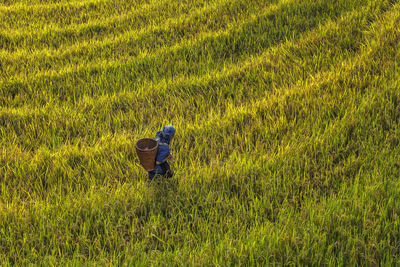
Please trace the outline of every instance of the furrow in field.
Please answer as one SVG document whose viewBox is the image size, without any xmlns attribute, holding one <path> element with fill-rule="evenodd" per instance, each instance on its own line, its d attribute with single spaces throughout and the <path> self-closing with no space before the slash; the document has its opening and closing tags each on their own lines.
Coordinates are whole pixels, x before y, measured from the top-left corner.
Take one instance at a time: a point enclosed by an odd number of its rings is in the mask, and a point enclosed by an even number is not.
<svg viewBox="0 0 400 267">
<path fill-rule="evenodd" d="M 358 100 L 348 96 L 362 97 L 365 91 L 378 87 L 383 80 L 380 76 L 388 76 L 388 70 L 393 70 L 397 65 L 399 44 L 397 42 L 400 32 L 395 25 L 399 22 L 400 12 L 389 18 L 389 22 L 385 23 L 385 28 L 379 31 L 372 42 L 353 58 L 348 58 L 344 64 L 338 69 L 320 73 L 310 78 L 308 82 L 302 85 L 289 87 L 284 90 L 277 91 L 275 96 L 253 102 L 246 106 L 240 107 L 234 113 L 228 112 L 224 117 L 214 121 L 210 120 L 204 125 L 185 128 L 186 124 L 183 119 L 177 126 L 181 129 L 180 138 L 175 141 L 174 145 L 177 149 L 177 160 L 180 167 L 208 165 L 213 161 L 228 160 L 232 153 L 237 154 L 268 150 L 276 151 L 289 146 L 282 146 L 293 137 L 302 136 L 305 132 L 310 131 L 307 135 L 319 130 L 324 131 L 330 122 L 344 117 L 349 106 L 358 105 Z M 11 158 L 3 155 L 2 160 L 8 159 L 6 166 L 22 170 L 19 174 L 22 179 L 12 178 L 16 173 L 9 172 L 6 181 L 7 187 L 16 188 L 24 186 L 18 183 L 22 182 L 34 191 L 40 187 L 39 191 L 58 182 L 54 181 L 54 177 L 66 177 L 77 175 L 88 180 L 82 180 L 76 183 L 86 187 L 103 179 L 111 179 L 109 174 L 114 170 L 121 170 L 113 175 L 115 181 L 127 179 L 126 173 L 138 172 L 131 169 L 134 153 L 132 145 L 137 135 L 125 134 L 119 134 L 100 139 L 94 147 L 87 147 L 83 145 L 53 153 L 43 148 L 28 162 L 17 153 Z M 45 177 L 49 180 L 25 178 L 25 177 Z M 72 158 L 68 157 L 63 153 L 72 153 Z M 200 141 L 207 140 L 207 146 Z M 121 145 L 113 148 L 113 143 Z M 62 168 L 54 168 L 50 166 L 62 166 Z M 296 127 L 301 124 L 309 127 Z M 96 167 L 101 161 L 104 165 Z M 378 68 L 374 64 L 382 66 Z M 314 127 L 319 124 L 319 128 Z M 266 140 L 271 142 L 266 144 Z"/>
<path fill-rule="evenodd" d="M 53 28 L 38 32 L 20 33 L 9 34 L 0 32 L 0 48 L 12 52 L 28 48 L 31 50 L 42 49 L 61 49 L 65 46 L 90 39 L 93 40 L 98 40 L 108 36 L 117 36 L 128 30 L 141 28 L 159 24 L 169 19 L 183 14 L 192 12 L 206 4 L 208 0 L 200 1 L 188 0 L 185 5 L 175 1 L 162 0 L 164 1 L 155 2 L 154 5 L 146 4 L 140 8 L 127 13 L 123 15 L 117 15 L 110 18 L 104 18 L 98 21 L 91 21 L 87 23 L 76 26 L 68 26 L 64 28 Z"/>
<path fill-rule="evenodd" d="M 320 29 L 310 33 L 303 39 L 296 43 L 289 42 L 264 53 L 260 57 L 240 62 L 221 72 L 216 72 L 211 75 L 170 83 L 164 83 L 154 86 L 155 90 L 150 93 L 145 89 L 139 94 L 127 93 L 111 96 L 104 96 L 97 100 L 86 98 L 75 105 L 65 105 L 55 110 L 51 103 L 47 108 L 34 109 L 34 113 L 29 112 L 32 108 L 3 110 L 3 123 L 12 128 L 2 133 L 4 140 L 10 140 L 17 136 L 24 141 L 24 146 L 32 148 L 44 143 L 50 147 L 54 145 L 49 140 L 55 136 L 62 137 L 57 143 L 62 143 L 68 140 L 86 138 L 90 136 L 95 137 L 89 142 L 94 142 L 99 134 L 103 131 L 107 132 L 128 129 L 133 129 L 138 125 L 144 125 L 150 121 L 150 115 L 156 112 L 161 116 L 169 116 L 173 120 L 184 117 L 187 122 L 197 122 L 208 113 L 209 106 L 216 107 L 214 111 L 218 114 L 230 109 L 229 105 L 232 105 L 263 97 L 280 88 L 299 82 L 320 71 L 334 69 L 337 64 L 357 51 L 364 41 L 365 37 L 362 33 L 367 29 L 375 9 L 367 9 L 356 11 L 337 23 L 331 22 Z M 45 129 L 49 132 L 32 132 L 28 129 Z M 347 46 L 350 39 L 353 44 L 351 49 Z M 302 60 L 302 67 L 295 63 Z M 58 132 L 57 129 L 65 129 L 64 133 Z M 187 102 L 183 99 L 194 99 Z M 146 112 L 141 111 L 146 106 Z M 91 126 L 90 122 L 96 123 Z"/>
<path fill-rule="evenodd" d="M 18 8 L 0 7 L 0 29 L 3 34 L 28 33 L 35 32 L 39 32 L 44 29 L 72 27 L 80 24 L 87 23 L 91 21 L 99 21 L 113 16 L 126 14 L 144 5 L 154 5 L 155 1 L 148 3 L 142 0 L 131 1 L 125 0 L 111 1 L 99 0 L 93 1 L 73 3 L 68 3 L 52 6 L 43 5 L 41 6 L 18 6 Z"/>
<path fill-rule="evenodd" d="M 0 53 L 0 73 L 4 79 L 15 77 L 24 77 L 28 80 L 32 77 L 45 72 L 51 72 L 56 73 L 61 72 L 65 69 L 74 69 L 89 68 L 100 61 L 105 61 L 110 60 L 117 61 L 126 60 L 138 56 L 149 55 L 158 51 L 163 51 L 166 47 L 175 45 L 177 43 L 184 43 L 198 39 L 202 39 L 202 36 L 232 28 L 238 27 L 239 21 L 245 21 L 247 17 L 263 9 L 268 7 L 271 1 L 250 5 L 245 1 L 237 1 L 220 2 L 188 14 L 173 19 L 162 25 L 156 25 L 145 28 L 138 31 L 129 31 L 115 38 L 106 38 L 100 41 L 92 42 L 83 42 L 71 47 L 65 48 L 61 51 L 57 50 L 48 50 L 32 52 L 22 51 L 18 54 L 14 53 L 8 54 L 4 53 Z"/>
<path fill-rule="evenodd" d="M 266 14 L 244 25 L 238 29 L 224 34 L 218 34 L 186 46 L 175 46 L 162 53 L 135 59 L 126 63 L 116 62 L 104 62 L 103 65 L 77 70 L 70 70 L 51 75 L 38 76 L 27 81 L 15 80 L 5 82 L 1 85 L 3 100 L 3 105 L 20 105 L 20 96 L 24 95 L 24 100 L 42 102 L 50 97 L 65 101 L 72 101 L 86 95 L 99 95 L 127 90 L 135 90 L 144 82 L 179 78 L 179 76 L 198 75 L 209 73 L 209 68 L 217 69 L 246 57 L 264 50 L 287 39 L 298 37 L 310 28 L 317 27 L 319 23 L 334 18 L 354 6 L 337 4 L 327 7 L 325 3 L 313 3 L 309 9 L 306 2 L 297 5 L 290 5 L 282 7 L 271 14 Z M 317 16 L 312 20 L 303 19 L 305 11 Z M 286 20 L 295 16 L 299 19 L 292 23 Z M 280 27 L 287 29 L 283 34 Z M 49 91 L 42 91 L 47 87 Z"/>
</svg>

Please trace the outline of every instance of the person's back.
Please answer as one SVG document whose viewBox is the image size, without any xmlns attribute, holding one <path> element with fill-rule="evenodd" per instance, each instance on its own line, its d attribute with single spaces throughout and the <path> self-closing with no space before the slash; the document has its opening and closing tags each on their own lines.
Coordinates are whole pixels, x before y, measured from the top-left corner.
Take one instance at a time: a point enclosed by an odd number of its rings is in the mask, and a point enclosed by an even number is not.
<svg viewBox="0 0 400 267">
<path fill-rule="evenodd" d="M 171 141 L 175 134 L 175 128 L 170 125 L 166 125 L 162 130 L 157 132 L 155 140 L 159 141 L 158 142 L 158 152 L 157 152 L 155 168 L 153 171 L 149 171 L 149 179 L 151 180 L 157 175 L 162 175 L 168 177 L 172 177 L 173 173 L 167 161 L 172 158 L 170 151 L 169 144 L 170 146 Z"/>
</svg>

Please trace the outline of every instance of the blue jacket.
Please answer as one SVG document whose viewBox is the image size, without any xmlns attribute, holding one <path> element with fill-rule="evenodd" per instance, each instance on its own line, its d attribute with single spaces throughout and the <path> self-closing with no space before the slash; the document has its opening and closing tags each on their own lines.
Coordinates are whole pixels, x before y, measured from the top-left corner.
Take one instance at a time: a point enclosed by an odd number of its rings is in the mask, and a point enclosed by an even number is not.
<svg viewBox="0 0 400 267">
<path fill-rule="evenodd" d="M 161 162 L 163 162 L 170 154 L 170 149 L 169 147 L 171 139 L 174 135 L 175 133 L 175 129 L 172 125 L 168 125 L 162 128 L 162 130 L 157 132 L 156 135 L 156 140 L 158 141 L 159 145 L 157 154 L 156 159 L 156 161 Z"/>
<path fill-rule="evenodd" d="M 170 149 L 168 145 L 168 144 L 159 142 L 158 153 L 157 151 L 156 161 L 161 162 L 163 162 L 170 154 Z"/>
</svg>

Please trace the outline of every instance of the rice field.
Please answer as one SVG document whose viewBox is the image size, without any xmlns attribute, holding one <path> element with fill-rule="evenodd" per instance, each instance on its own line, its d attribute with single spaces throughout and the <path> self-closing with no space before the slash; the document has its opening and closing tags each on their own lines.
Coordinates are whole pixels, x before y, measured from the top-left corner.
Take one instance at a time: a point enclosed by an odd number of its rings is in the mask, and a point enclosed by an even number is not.
<svg viewBox="0 0 400 267">
<path fill-rule="evenodd" d="M 298 265 L 335 266 L 400 266 L 400 2 L 396 0 L 101 0 L 0 0 L 0 266 L 39 265 L 208 266 Z M 149 181 L 136 155 L 135 144 L 139 138 L 151 137 L 167 123 L 178 129 L 170 149 L 175 157 L 171 164 L 175 173 L 174 178 Z"/>
</svg>

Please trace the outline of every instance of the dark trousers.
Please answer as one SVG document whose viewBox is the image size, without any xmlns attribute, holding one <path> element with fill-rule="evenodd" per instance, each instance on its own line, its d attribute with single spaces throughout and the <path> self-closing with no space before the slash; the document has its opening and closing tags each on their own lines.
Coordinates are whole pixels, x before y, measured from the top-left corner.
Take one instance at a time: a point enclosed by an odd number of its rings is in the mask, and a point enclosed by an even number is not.
<svg viewBox="0 0 400 267">
<path fill-rule="evenodd" d="M 153 171 L 149 171 L 149 179 L 151 180 L 157 175 L 164 176 L 168 178 L 172 177 L 173 176 L 173 172 L 170 168 L 170 165 L 166 162 L 165 162 L 158 165 L 156 164 L 155 168 Z"/>
</svg>

